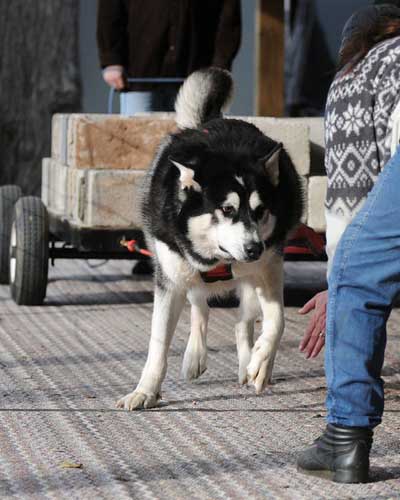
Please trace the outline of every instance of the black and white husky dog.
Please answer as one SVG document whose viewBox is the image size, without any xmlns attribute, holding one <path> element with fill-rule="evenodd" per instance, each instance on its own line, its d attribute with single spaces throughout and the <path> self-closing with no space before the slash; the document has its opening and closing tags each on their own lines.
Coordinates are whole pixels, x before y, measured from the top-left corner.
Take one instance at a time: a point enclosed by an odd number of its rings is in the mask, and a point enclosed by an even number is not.
<svg viewBox="0 0 400 500">
<path fill-rule="evenodd" d="M 177 123 L 181 131 L 168 136 L 160 148 L 146 179 L 142 206 L 146 239 L 149 248 L 154 254 L 155 280 L 154 307 L 148 357 L 137 388 L 117 402 L 117 406 L 129 410 L 154 407 L 161 396 L 161 386 L 167 370 L 167 352 L 186 298 L 191 302 L 191 330 L 183 362 L 183 376 L 188 379 L 198 378 L 206 369 L 207 347 L 206 341 L 209 310 L 206 298 L 236 289 L 240 299 L 238 321 L 235 329 L 239 363 L 238 376 L 240 383 L 253 383 L 258 394 L 270 380 L 274 361 L 284 327 L 283 288 L 283 244 L 301 218 L 303 199 L 300 180 L 288 155 L 280 144 L 267 137 L 253 125 L 240 120 L 222 118 L 221 114 L 231 97 L 233 84 L 229 73 L 216 67 L 196 72 L 189 76 L 180 90 L 176 103 Z M 229 265 L 232 279 L 211 282 L 204 274 L 222 264 Z M 254 320 L 262 312 L 262 329 L 257 341 L 253 342 Z"/>
</svg>

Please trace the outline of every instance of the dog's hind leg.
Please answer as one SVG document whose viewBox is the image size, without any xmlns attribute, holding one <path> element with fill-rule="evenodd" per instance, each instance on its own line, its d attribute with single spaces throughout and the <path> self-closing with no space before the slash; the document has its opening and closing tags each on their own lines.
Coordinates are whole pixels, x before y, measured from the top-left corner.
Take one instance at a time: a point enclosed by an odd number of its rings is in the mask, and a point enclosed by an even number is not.
<svg viewBox="0 0 400 500">
<path fill-rule="evenodd" d="M 239 366 L 238 371 L 238 380 L 240 384 L 245 384 L 247 381 L 247 367 L 250 361 L 254 340 L 254 321 L 260 310 L 256 294 L 253 286 L 248 283 L 242 283 L 239 290 L 240 296 L 240 301 L 238 321 L 235 327 L 236 342 L 237 348 Z"/>
<path fill-rule="evenodd" d="M 191 330 L 187 346 L 185 352 L 182 367 L 182 375 L 184 379 L 189 380 L 198 378 L 207 369 L 207 331 L 209 312 L 209 308 L 205 296 L 199 293 L 189 292 L 187 297 L 191 303 Z"/>
<path fill-rule="evenodd" d="M 149 408 L 156 405 L 161 396 L 160 392 L 162 382 L 165 376 L 167 368 L 167 356 L 170 343 L 180 315 L 185 302 L 186 294 L 183 290 L 178 290 L 171 285 L 169 288 L 161 288 L 157 286 L 155 288 L 151 335 L 147 360 L 138 385 L 136 389 L 118 401 L 117 407 L 132 410 L 139 408 Z"/>
<path fill-rule="evenodd" d="M 260 393 L 271 380 L 273 366 L 276 354 L 284 328 L 283 284 L 283 257 L 277 254 L 273 254 L 267 264 L 269 271 L 255 279 L 255 287 L 262 311 L 262 331 L 253 348 L 250 362 L 247 368 L 248 378 L 250 382 L 254 383 L 256 394 Z"/>
</svg>

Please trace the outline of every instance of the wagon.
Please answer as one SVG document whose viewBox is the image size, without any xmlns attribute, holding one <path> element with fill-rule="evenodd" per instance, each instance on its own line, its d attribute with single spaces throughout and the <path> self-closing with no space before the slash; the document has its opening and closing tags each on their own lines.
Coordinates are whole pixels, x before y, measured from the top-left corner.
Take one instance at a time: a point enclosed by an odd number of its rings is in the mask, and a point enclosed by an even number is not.
<svg viewBox="0 0 400 500">
<path fill-rule="evenodd" d="M 140 252 L 129 253 L 123 244 L 126 241 L 136 241 L 138 246 L 144 246 L 143 235 L 139 229 L 125 228 L 81 227 L 73 220 L 63 217 L 46 205 L 40 197 L 30 196 L 23 196 L 20 187 L 12 185 L 0 186 L 0 284 L 9 284 L 13 300 L 20 305 L 41 305 L 45 299 L 47 287 L 49 260 L 53 265 L 56 259 L 149 259 Z"/>
<path fill-rule="evenodd" d="M 164 135 L 176 128 L 173 119 L 160 121 L 160 117 L 144 117 L 136 119 L 112 114 L 114 90 L 110 89 L 108 101 L 108 115 L 60 114 L 53 115 L 51 157 L 43 160 L 41 197 L 24 196 L 18 186 L 8 185 L 0 187 L 0 284 L 10 284 L 12 298 L 19 305 L 41 305 L 45 299 L 47 287 L 49 260 L 53 265 L 56 259 L 149 259 L 149 253 L 145 250 L 131 252 L 145 246 L 141 229 L 138 205 L 139 187 L 145 170 L 150 163 L 157 147 Z M 183 78 L 135 78 L 128 82 L 166 84 L 183 82 Z"/>
<path fill-rule="evenodd" d="M 41 197 L 24 196 L 19 187 L 10 185 L 0 187 L 0 284 L 9 284 L 13 300 L 19 305 L 41 305 L 46 297 L 49 262 L 53 265 L 56 259 L 124 259 L 141 260 L 148 259 L 148 252 L 128 252 L 127 245 L 131 250 L 145 247 L 138 207 L 141 181 L 163 137 L 176 129 L 173 115 L 156 113 L 144 116 L 126 117 L 120 115 L 82 114 L 58 114 L 53 116 L 51 157 L 43 160 Z M 303 225 L 285 251 L 287 258 L 307 259 L 312 258 L 324 259 L 323 223 L 322 219 L 325 182 L 323 177 L 310 177 L 310 125 L 293 120 L 256 117 L 241 117 L 253 123 L 272 138 L 283 142 L 303 179 L 308 202 L 303 219 L 313 230 Z M 318 190 L 312 189 L 317 184 Z"/>
</svg>

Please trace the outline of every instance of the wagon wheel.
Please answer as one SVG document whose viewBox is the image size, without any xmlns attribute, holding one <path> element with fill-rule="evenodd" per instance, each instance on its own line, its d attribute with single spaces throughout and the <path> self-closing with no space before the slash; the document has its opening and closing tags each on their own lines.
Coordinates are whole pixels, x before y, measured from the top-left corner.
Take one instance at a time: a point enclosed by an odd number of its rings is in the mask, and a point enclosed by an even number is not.
<svg viewBox="0 0 400 500">
<path fill-rule="evenodd" d="M 10 284 L 12 297 L 18 305 L 41 305 L 46 295 L 48 276 L 49 240 L 49 226 L 47 210 L 40 198 L 31 196 L 20 198 L 14 208 L 10 242 Z"/>
<path fill-rule="evenodd" d="M 6 185 L 0 187 L 0 284 L 9 284 L 9 265 L 10 257 L 9 259 L 10 240 L 12 220 L 14 205 L 22 195 L 21 189 L 15 185 Z"/>
</svg>

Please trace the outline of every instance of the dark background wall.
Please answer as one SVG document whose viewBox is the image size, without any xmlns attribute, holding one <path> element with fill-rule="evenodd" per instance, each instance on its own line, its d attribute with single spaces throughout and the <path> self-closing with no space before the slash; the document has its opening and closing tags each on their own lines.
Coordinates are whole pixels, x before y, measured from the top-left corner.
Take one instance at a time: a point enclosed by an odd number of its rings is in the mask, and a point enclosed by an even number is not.
<svg viewBox="0 0 400 500">
<path fill-rule="evenodd" d="M 80 109 L 80 89 L 78 55 L 78 32 L 79 0 L 14 0 L 0 3 L 0 184 L 19 184 L 26 194 L 40 192 L 42 158 L 49 155 L 51 116 L 56 111 L 70 112 Z"/>
</svg>

